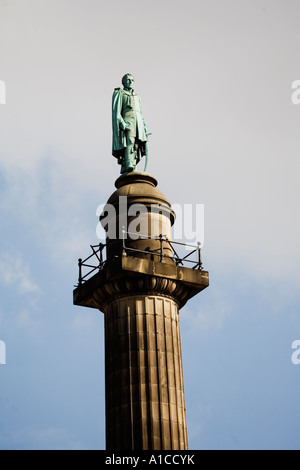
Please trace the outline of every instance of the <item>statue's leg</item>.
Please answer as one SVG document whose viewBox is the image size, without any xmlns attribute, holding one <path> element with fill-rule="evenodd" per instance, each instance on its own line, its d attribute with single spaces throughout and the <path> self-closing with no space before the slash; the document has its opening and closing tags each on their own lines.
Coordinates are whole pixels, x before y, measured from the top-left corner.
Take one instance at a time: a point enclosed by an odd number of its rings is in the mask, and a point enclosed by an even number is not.
<svg viewBox="0 0 300 470">
<path fill-rule="evenodd" d="M 137 158 L 137 152 L 134 146 L 132 146 L 131 157 L 131 165 L 133 169 L 134 172 L 136 170 Z"/>
<path fill-rule="evenodd" d="M 126 167 L 127 168 L 125 160 L 125 159 L 124 157 L 121 163 L 121 174 L 123 174 L 127 172 L 127 171 Z"/>
<path fill-rule="evenodd" d="M 128 172 L 135 171 L 136 167 L 136 163 L 137 153 L 135 147 L 135 136 L 128 135 L 127 138 L 127 147 L 125 148 L 124 159 L 124 173 Z"/>
<path fill-rule="evenodd" d="M 133 171 L 132 159 L 132 155 L 131 150 L 132 149 L 131 145 L 129 145 L 125 148 L 124 161 L 123 159 L 122 171 L 123 169 L 122 173 Z"/>
</svg>

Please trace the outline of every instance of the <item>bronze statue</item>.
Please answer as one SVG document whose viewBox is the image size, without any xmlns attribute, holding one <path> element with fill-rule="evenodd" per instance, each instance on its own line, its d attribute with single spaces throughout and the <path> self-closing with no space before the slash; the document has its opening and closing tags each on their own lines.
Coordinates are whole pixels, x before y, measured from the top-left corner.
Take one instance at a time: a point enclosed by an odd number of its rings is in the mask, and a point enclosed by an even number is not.
<svg viewBox="0 0 300 470">
<path fill-rule="evenodd" d="M 134 77 L 130 74 L 125 74 L 122 79 L 123 89 L 119 88 L 115 88 L 112 99 L 112 120 L 113 136 L 112 155 L 118 159 L 118 162 L 121 166 L 121 174 L 123 174 L 135 171 L 137 164 L 144 155 L 146 158 L 145 172 L 146 171 L 148 152 L 148 137 L 146 125 L 142 115 L 140 98 L 133 90 Z"/>
</svg>

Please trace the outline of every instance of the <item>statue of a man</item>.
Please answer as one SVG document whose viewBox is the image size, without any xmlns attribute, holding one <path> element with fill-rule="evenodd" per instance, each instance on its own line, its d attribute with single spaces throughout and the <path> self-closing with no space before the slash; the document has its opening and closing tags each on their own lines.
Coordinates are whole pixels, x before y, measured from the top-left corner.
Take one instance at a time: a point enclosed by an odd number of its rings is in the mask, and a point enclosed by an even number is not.
<svg viewBox="0 0 300 470">
<path fill-rule="evenodd" d="M 142 116 L 140 98 L 133 90 L 134 77 L 130 74 L 125 74 L 122 79 L 123 89 L 119 88 L 114 89 L 112 101 L 112 117 L 113 139 L 112 152 L 113 156 L 117 158 L 120 165 L 122 174 L 135 171 L 137 164 L 143 156 L 148 156 L 148 141 L 146 125 Z"/>
</svg>

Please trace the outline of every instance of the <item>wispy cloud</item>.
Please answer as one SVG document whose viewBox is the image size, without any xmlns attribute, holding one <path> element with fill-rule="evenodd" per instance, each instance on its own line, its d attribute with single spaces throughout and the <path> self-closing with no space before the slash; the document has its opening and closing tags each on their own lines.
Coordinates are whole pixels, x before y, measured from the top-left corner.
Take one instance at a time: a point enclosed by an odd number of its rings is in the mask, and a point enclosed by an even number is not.
<svg viewBox="0 0 300 470">
<path fill-rule="evenodd" d="M 205 433 L 205 429 L 207 425 L 207 422 L 211 419 L 212 415 L 212 405 L 206 404 L 198 403 L 194 409 L 193 407 L 193 412 L 188 418 L 189 440 L 201 442 L 201 436 Z"/>
<path fill-rule="evenodd" d="M 26 330 L 30 335 L 35 337 L 35 338 L 39 337 L 39 331 L 41 323 L 36 314 L 38 313 L 34 310 L 25 308 L 18 313 L 16 317 L 15 324 L 18 327 Z"/>
<path fill-rule="evenodd" d="M 88 334 L 93 332 L 97 326 L 96 316 L 92 313 L 91 312 L 87 312 L 86 309 L 85 310 L 77 313 L 74 317 L 72 323 L 72 329 L 76 332 L 81 334 L 85 333 Z"/>
<path fill-rule="evenodd" d="M 24 429 L 7 432 L 0 440 L 0 449 L 12 449 L 19 450 L 23 449 L 38 450 L 83 450 L 87 447 L 79 441 L 75 434 L 62 428 L 48 427 L 50 428 L 24 428 Z"/>
<path fill-rule="evenodd" d="M 0 263 L 0 282 L 7 286 L 15 286 L 17 290 L 20 295 L 29 293 L 34 292 L 39 292 L 39 288 L 36 282 L 34 282 L 31 275 L 29 266 L 25 264 L 25 263 L 21 254 L 16 252 L 7 252 L 1 254 Z"/>
<path fill-rule="evenodd" d="M 97 194 L 92 197 L 92 205 L 89 199 L 89 187 L 82 190 L 81 183 L 77 184 L 67 168 L 68 166 L 62 155 L 54 152 L 49 155 L 41 158 L 35 168 L 30 171 L 17 167 L 12 171 L 6 168 L 1 168 L 3 182 L 2 193 L 0 201 L 0 209 L 3 214 L 3 220 L 17 220 L 22 224 L 23 228 L 32 239 L 32 244 L 36 243 L 43 247 L 44 255 L 49 262 L 64 269 L 67 264 L 67 260 L 71 260 L 75 267 L 77 258 L 89 252 L 89 244 L 98 241 L 96 234 L 96 227 L 98 220 L 96 216 L 96 209 L 99 203 L 106 200 Z"/>
<path fill-rule="evenodd" d="M 209 302 L 201 303 L 200 298 L 198 306 L 193 305 L 192 307 L 186 306 L 184 309 L 184 320 L 191 334 L 199 334 L 199 332 L 205 332 L 216 329 L 222 328 L 225 318 L 229 316 L 232 310 L 232 306 L 230 300 L 226 295 L 226 292 L 224 292 L 215 288 L 210 298 Z"/>
</svg>

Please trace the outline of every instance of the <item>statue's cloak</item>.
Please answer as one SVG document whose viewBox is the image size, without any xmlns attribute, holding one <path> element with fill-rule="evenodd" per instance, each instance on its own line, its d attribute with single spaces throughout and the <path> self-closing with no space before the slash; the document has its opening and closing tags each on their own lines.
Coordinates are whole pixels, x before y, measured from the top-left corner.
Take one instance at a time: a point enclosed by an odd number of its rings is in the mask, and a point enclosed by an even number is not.
<svg viewBox="0 0 300 470">
<path fill-rule="evenodd" d="M 130 133 L 135 136 L 138 147 L 138 159 L 145 154 L 144 148 L 147 141 L 147 131 L 145 123 L 141 113 L 140 99 L 138 95 L 130 93 L 120 88 L 116 88 L 113 93 L 112 102 L 112 129 L 113 133 L 112 148 L 112 155 L 117 158 L 120 164 L 124 154 L 124 150 L 127 146 L 126 134 L 124 130 L 125 126 L 125 121 L 130 123 L 131 128 L 129 132 Z"/>
</svg>

